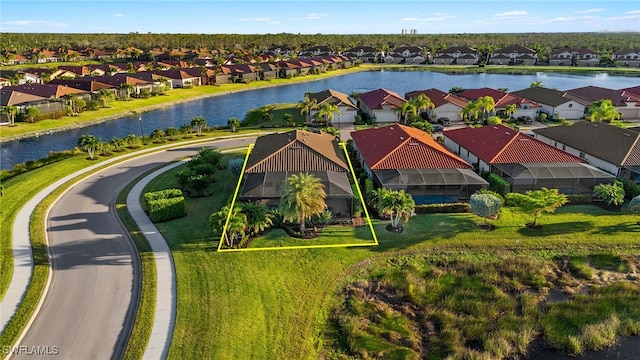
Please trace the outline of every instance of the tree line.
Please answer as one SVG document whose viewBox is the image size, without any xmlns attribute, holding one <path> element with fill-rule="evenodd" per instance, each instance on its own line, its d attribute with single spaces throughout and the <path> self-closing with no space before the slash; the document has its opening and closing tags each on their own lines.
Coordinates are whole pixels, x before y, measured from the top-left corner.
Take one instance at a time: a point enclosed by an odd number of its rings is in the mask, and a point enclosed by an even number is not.
<svg viewBox="0 0 640 360">
<path fill-rule="evenodd" d="M 83 49 L 88 47 L 99 49 L 113 49 L 133 47 L 146 51 L 155 48 L 182 48 L 215 50 L 220 53 L 226 53 L 241 49 L 256 54 L 271 47 L 282 46 L 297 50 L 320 45 L 328 46 L 339 52 L 357 46 L 371 46 L 380 51 L 391 50 L 399 46 L 419 46 L 432 53 L 448 47 L 459 46 L 467 46 L 475 48 L 481 53 L 507 46 L 516 45 L 525 46 L 537 51 L 540 58 L 546 58 L 552 50 L 565 47 L 576 48 L 588 48 L 604 56 L 617 50 L 640 48 L 640 33 L 604 33 L 599 32 L 587 33 L 568 33 L 547 33 L 451 34 L 414 34 L 410 35 L 394 34 L 295 34 L 289 33 L 267 34 L 175 34 L 149 33 L 105 34 L 26 33 L 0 33 L 0 48 L 10 51 L 21 52 L 35 48 L 49 48 Z"/>
</svg>

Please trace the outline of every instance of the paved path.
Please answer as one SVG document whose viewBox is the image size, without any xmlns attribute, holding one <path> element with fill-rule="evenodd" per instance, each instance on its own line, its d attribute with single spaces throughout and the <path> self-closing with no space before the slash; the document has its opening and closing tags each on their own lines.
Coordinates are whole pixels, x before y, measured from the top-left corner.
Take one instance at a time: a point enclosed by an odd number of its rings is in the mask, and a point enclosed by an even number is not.
<svg viewBox="0 0 640 360">
<path fill-rule="evenodd" d="M 57 349 L 54 354 L 38 358 L 77 359 L 120 358 L 125 347 L 137 308 L 140 278 L 139 273 L 138 255 L 127 233 L 121 226 L 113 207 L 117 195 L 123 187 L 145 172 L 173 160 L 192 155 L 205 143 L 146 155 L 114 165 L 91 176 L 74 185 L 61 196 L 50 210 L 47 220 L 48 248 L 52 272 L 49 285 L 31 324 L 20 337 L 15 345 L 28 347 L 47 346 Z M 30 246 L 24 244 L 24 238 L 28 242 L 28 223 L 21 232 L 14 232 L 14 249 L 19 250 L 15 261 L 14 274 L 10 288 L 27 289 L 32 269 L 33 259 L 30 264 L 23 259 L 32 258 Z M 23 296 L 24 292 L 16 296 L 5 296 L 1 302 L 3 319 L 10 319 Z M 245 146 L 255 140 L 251 139 L 222 140 L 212 143 L 217 147 Z M 169 344 L 153 342 L 148 346 L 164 349 L 159 359 L 165 355 Z M 17 354 L 15 358 L 34 358 L 26 354 Z M 49 189 L 38 195 L 46 196 L 53 189 Z M 32 211 L 25 207 L 27 220 Z M 26 283 L 19 284 L 17 279 L 26 279 Z M 159 280 L 159 287 L 165 285 Z M 172 326 L 172 321 L 165 323 Z"/>
</svg>

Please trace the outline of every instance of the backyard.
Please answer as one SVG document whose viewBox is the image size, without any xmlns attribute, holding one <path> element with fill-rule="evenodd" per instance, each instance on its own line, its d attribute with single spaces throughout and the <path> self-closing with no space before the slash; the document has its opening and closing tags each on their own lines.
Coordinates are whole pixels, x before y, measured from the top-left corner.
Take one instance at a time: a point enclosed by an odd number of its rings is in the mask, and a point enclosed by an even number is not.
<svg viewBox="0 0 640 360">
<path fill-rule="evenodd" d="M 524 264 L 533 263 L 556 269 L 562 259 L 570 259 L 569 275 L 586 285 L 622 286 L 626 291 L 607 291 L 607 301 L 622 301 L 631 308 L 638 305 L 628 295 L 638 291 L 638 280 L 633 255 L 640 253 L 640 226 L 636 225 L 638 215 L 631 215 L 624 206 L 622 212 L 612 212 L 590 205 L 563 206 L 554 214 L 540 217 L 541 230 L 528 229 L 524 226 L 531 216 L 505 207 L 493 231 L 482 231 L 477 225 L 482 220 L 470 214 L 433 214 L 413 216 L 405 226 L 403 234 L 393 234 L 385 230 L 388 220 L 374 220 L 379 246 L 360 248 L 305 249 L 217 253 L 218 240 L 209 229 L 208 217 L 228 200 L 235 184 L 228 170 L 219 170 L 209 198 L 187 199 L 187 217 L 157 225 L 172 248 L 177 271 L 178 291 L 177 321 L 169 357 L 173 359 L 188 358 L 234 359 L 267 358 L 273 359 L 340 358 L 356 348 L 345 347 L 345 333 L 336 328 L 336 314 L 345 301 L 344 287 L 370 278 L 381 268 L 401 269 L 410 259 L 427 259 L 425 269 L 437 259 L 438 264 L 455 269 L 455 264 L 462 259 L 474 269 L 495 269 L 497 263 L 525 258 Z M 618 271 L 624 276 L 606 277 L 601 267 L 590 260 L 605 255 L 625 264 Z M 629 326 L 620 328 L 619 334 L 638 333 L 640 320 L 636 312 L 621 312 L 616 319 Z M 173 176 L 169 171 L 149 184 L 146 191 L 175 187 Z M 541 325 L 535 321 L 529 341 L 519 346 L 526 349 L 540 339 Z M 486 300 L 486 286 L 470 286 L 466 295 Z M 276 231 L 255 240 L 261 243 L 284 241 L 285 235 Z M 555 289 L 560 287 L 542 274 L 536 289 Z M 571 305 L 554 307 L 555 315 L 547 321 L 560 322 Z M 559 346 L 566 351 L 586 350 L 575 345 Z M 598 314 L 593 322 L 614 321 Z M 478 271 L 478 277 L 493 277 L 492 272 Z M 626 278 L 630 285 L 610 285 Z M 453 354 L 445 348 L 439 355 Z M 504 323 L 504 327 L 512 327 L 514 323 Z M 584 326 L 591 320 L 581 319 Z"/>
</svg>

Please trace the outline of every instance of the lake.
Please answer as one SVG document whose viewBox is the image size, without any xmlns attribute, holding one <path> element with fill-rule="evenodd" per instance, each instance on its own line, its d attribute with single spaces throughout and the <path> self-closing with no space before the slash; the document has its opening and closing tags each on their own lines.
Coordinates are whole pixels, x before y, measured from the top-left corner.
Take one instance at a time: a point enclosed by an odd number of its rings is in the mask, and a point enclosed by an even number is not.
<svg viewBox="0 0 640 360">
<path fill-rule="evenodd" d="M 279 103 L 295 103 L 302 99 L 306 92 L 316 92 L 331 89 L 348 94 L 383 88 L 393 91 L 402 96 L 407 92 L 435 88 L 448 92 L 452 87 L 471 88 L 489 87 L 494 88 L 506 88 L 510 91 L 516 91 L 529 87 L 532 82 L 540 81 L 544 87 L 566 90 L 590 85 L 613 89 L 627 88 L 640 85 L 640 78 L 611 76 L 606 74 L 574 75 L 538 72 L 534 75 L 479 74 L 451 74 L 423 71 L 402 71 L 382 70 L 361 72 L 302 83 L 259 89 L 224 95 L 216 96 L 175 105 L 142 114 L 142 122 L 146 136 L 156 128 L 166 129 L 171 126 L 177 127 L 190 122 L 193 117 L 201 115 L 207 119 L 209 126 L 226 125 L 227 120 L 232 117 L 243 118 L 248 111 L 268 104 Z M 41 136 L 2 143 L 0 147 L 0 169 L 8 169 L 19 163 L 45 157 L 49 151 L 58 151 L 70 149 L 76 146 L 77 139 L 83 134 L 93 134 L 105 141 L 130 134 L 141 135 L 140 124 L 137 116 L 129 116 L 95 125 Z"/>
</svg>

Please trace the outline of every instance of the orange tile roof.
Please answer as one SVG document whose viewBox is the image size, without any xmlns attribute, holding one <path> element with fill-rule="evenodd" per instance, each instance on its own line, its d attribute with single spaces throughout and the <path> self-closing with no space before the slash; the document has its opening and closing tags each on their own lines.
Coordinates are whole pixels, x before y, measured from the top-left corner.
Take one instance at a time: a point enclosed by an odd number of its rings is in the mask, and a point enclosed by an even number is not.
<svg viewBox="0 0 640 360">
<path fill-rule="evenodd" d="M 398 169 L 422 169 L 445 168 L 471 168 L 470 164 L 449 151 L 442 145 L 433 139 L 431 135 L 418 129 L 398 124 L 388 126 L 357 131 L 350 133 L 360 153 L 371 170 Z"/>
<path fill-rule="evenodd" d="M 370 109 L 381 109 L 383 105 L 389 105 L 393 108 L 396 108 L 402 105 L 406 100 L 396 93 L 383 88 L 359 94 L 359 98 L 361 102 L 365 103 Z"/>
</svg>

